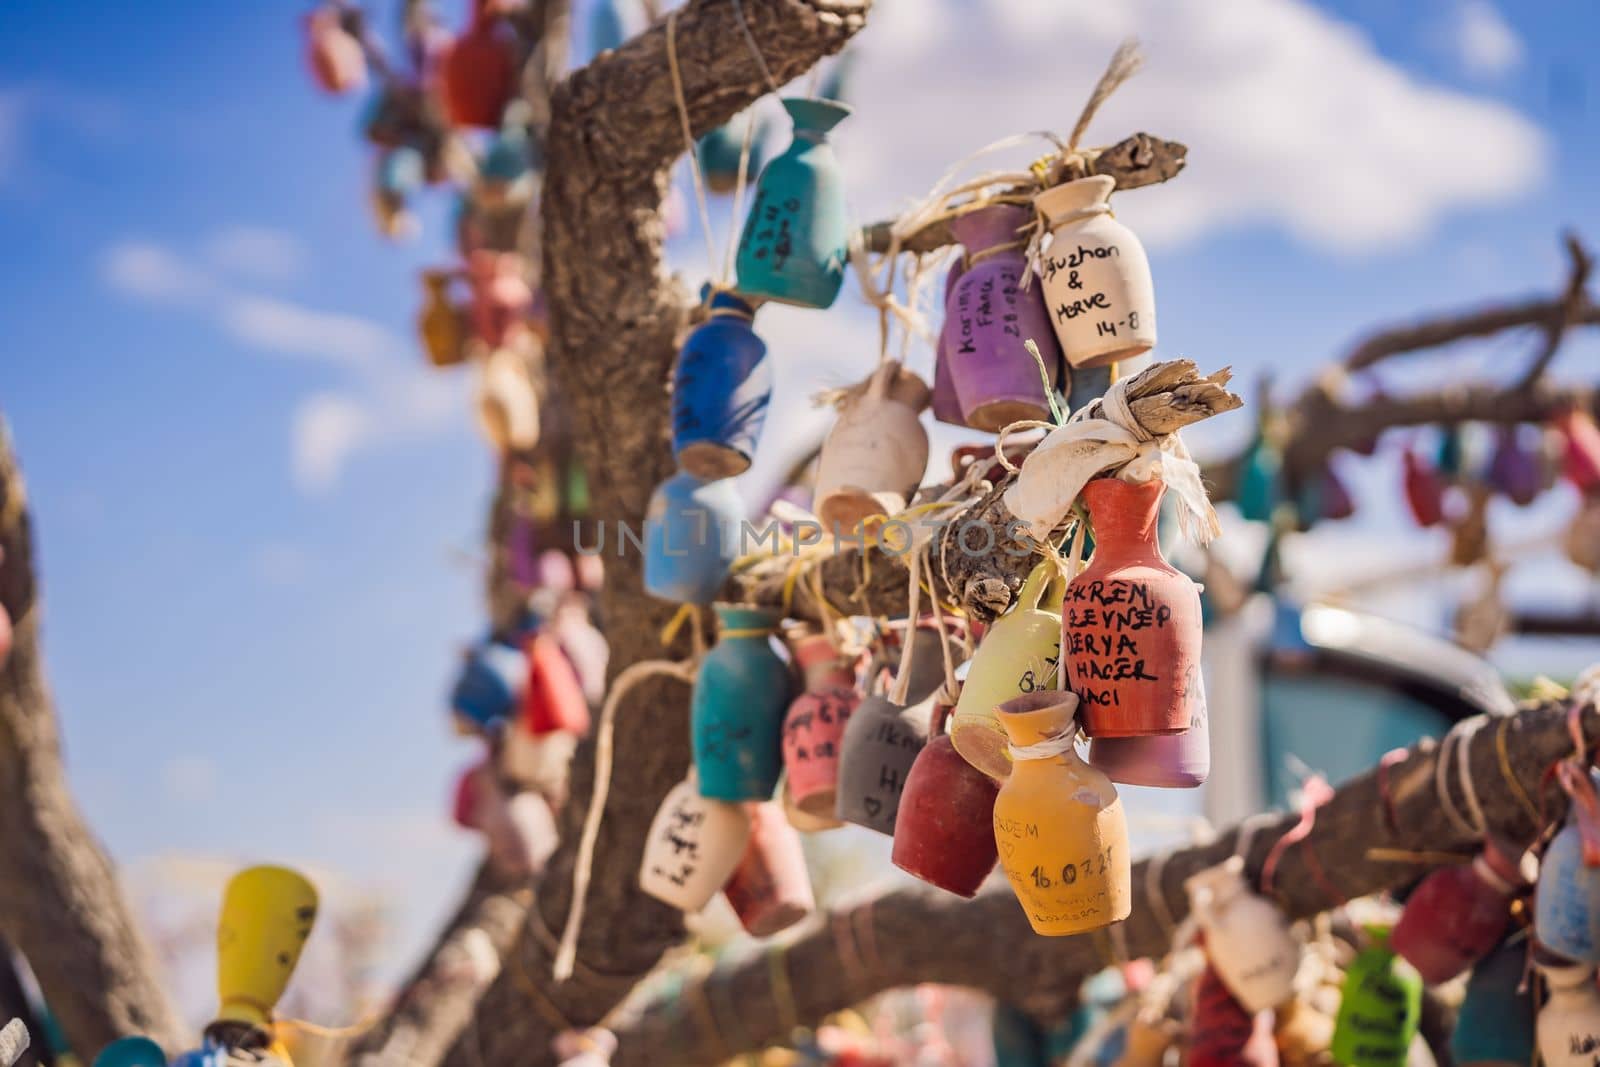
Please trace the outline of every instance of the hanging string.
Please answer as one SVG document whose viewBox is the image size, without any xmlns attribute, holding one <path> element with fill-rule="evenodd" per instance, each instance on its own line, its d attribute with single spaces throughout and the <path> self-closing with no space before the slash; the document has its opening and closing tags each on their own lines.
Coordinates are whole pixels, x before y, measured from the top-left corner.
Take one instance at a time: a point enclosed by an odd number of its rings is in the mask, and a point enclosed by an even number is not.
<svg viewBox="0 0 1600 1067">
<path fill-rule="evenodd" d="M 1448 781 L 1448 772 L 1452 747 L 1457 741 L 1457 734 L 1453 730 L 1447 733 L 1435 755 L 1434 774 L 1435 795 L 1449 820 L 1465 837 L 1475 837 L 1474 828 L 1459 811 L 1452 797 Z"/>
<path fill-rule="evenodd" d="M 1333 791 L 1322 775 L 1312 775 L 1302 785 L 1300 820 L 1275 841 L 1262 866 L 1261 880 L 1264 893 L 1271 895 L 1277 866 L 1290 846 L 1306 839 L 1314 828 L 1316 808 L 1333 797 Z M 1309 869 L 1313 854 L 1308 850 L 1307 855 Z"/>
<path fill-rule="evenodd" d="M 1479 838 L 1486 836 L 1487 830 L 1486 818 L 1478 799 L 1470 767 L 1470 741 L 1487 720 L 1482 717 L 1474 717 L 1460 727 L 1461 733 L 1456 750 L 1458 776 L 1467 804 L 1468 813 Z"/>
<path fill-rule="evenodd" d="M 1061 693 L 1062 702 L 1074 715 L 1058 733 L 1043 738 L 1037 742 L 1027 745 L 1008 744 L 1008 750 L 1013 761 L 1042 760 L 1058 757 L 1073 749 L 1079 733 L 1079 728 L 1075 716 L 1079 698 L 1068 690 Z"/>
<path fill-rule="evenodd" d="M 748 25 L 742 7 L 741 0 L 732 0 L 734 10 L 743 35 L 750 51 L 759 67 L 763 80 L 772 94 L 778 95 L 780 90 L 764 58 L 763 54 Z"/>
<path fill-rule="evenodd" d="M 777 944 L 770 949 L 767 955 L 770 984 L 784 1034 L 792 1033 L 800 1024 L 791 981 L 788 973 L 786 959 L 788 948 L 787 944 Z"/>
<path fill-rule="evenodd" d="M 1398 838 L 1405 836 L 1399 827 L 1398 816 L 1390 785 L 1390 768 L 1395 764 L 1405 762 L 1409 756 L 1409 749 L 1402 747 L 1389 750 L 1380 760 L 1376 772 L 1376 782 L 1384 815 L 1385 823 L 1391 835 Z"/>
<path fill-rule="evenodd" d="M 754 116 L 747 112 L 732 204 L 732 220 L 744 219 L 744 198 L 746 194 L 750 160 L 756 124 Z M 722 266 L 721 282 L 725 283 L 734 276 L 736 254 L 739 242 L 739 230 L 731 225 Z"/>
<path fill-rule="evenodd" d="M 1514 718 L 1508 715 L 1502 718 L 1496 730 L 1495 742 L 1497 755 L 1502 776 L 1535 827 L 1541 826 L 1544 820 L 1539 809 L 1533 802 L 1519 778 L 1512 769 L 1507 748 L 1506 736 L 1507 730 Z"/>
<path fill-rule="evenodd" d="M 1582 846 L 1583 863 L 1587 867 L 1600 867 L 1600 799 L 1597 795 L 1590 769 L 1590 759 L 1582 728 L 1583 702 L 1574 702 L 1569 709 L 1567 719 L 1575 750 L 1573 756 L 1560 762 L 1556 769 L 1558 783 L 1569 798 L 1569 817 L 1577 826 Z"/>
<path fill-rule="evenodd" d="M 1237 857 L 1249 868 L 1253 841 L 1258 829 L 1270 823 L 1275 825 L 1281 817 L 1273 812 L 1258 812 L 1246 817 L 1241 823 L 1236 837 L 1233 855 Z"/>
<path fill-rule="evenodd" d="M 676 8 L 668 15 L 666 31 L 667 56 L 672 87 L 686 152 L 690 162 L 691 174 L 697 207 L 707 247 L 707 270 L 714 269 L 718 261 L 713 236 L 704 179 L 700 169 L 682 82 L 676 45 L 676 23 L 682 8 Z M 734 0 L 736 8 L 739 0 Z"/>
<path fill-rule="evenodd" d="M 656 660 L 636 663 L 623 670 L 615 679 L 604 703 L 596 733 L 595 756 L 595 781 L 589 806 L 585 814 L 573 876 L 572 900 L 565 927 L 551 968 L 554 981 L 563 982 L 571 977 L 576 959 L 577 943 L 583 920 L 587 890 L 591 878 L 595 847 L 610 788 L 613 758 L 615 716 L 622 697 L 641 682 L 652 677 L 662 676 L 675 678 L 687 684 L 693 681 L 695 664 Z"/>
<path fill-rule="evenodd" d="M 908 607 L 907 611 L 908 627 L 902 650 L 899 666 L 890 693 L 890 700 L 897 705 L 905 706 L 908 696 L 911 670 L 914 662 L 916 641 L 913 632 L 920 608 L 922 558 L 920 553 L 912 553 L 908 569 L 909 573 Z"/>
</svg>

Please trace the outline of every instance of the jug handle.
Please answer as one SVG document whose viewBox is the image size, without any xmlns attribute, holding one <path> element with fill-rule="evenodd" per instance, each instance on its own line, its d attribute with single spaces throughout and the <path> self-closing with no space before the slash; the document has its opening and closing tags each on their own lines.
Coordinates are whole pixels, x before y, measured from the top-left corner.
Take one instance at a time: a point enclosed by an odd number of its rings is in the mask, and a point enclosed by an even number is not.
<svg viewBox="0 0 1600 1067">
<path fill-rule="evenodd" d="M 932 704 L 930 715 L 929 740 L 944 734 L 947 722 L 953 711 L 953 705 L 936 699 Z"/>
<path fill-rule="evenodd" d="M 1029 574 L 1019 591 L 1013 611 L 1039 608 L 1045 596 L 1050 595 L 1055 600 L 1064 599 L 1066 582 L 1061 570 L 1051 558 L 1045 558 L 1040 561 Z"/>
</svg>

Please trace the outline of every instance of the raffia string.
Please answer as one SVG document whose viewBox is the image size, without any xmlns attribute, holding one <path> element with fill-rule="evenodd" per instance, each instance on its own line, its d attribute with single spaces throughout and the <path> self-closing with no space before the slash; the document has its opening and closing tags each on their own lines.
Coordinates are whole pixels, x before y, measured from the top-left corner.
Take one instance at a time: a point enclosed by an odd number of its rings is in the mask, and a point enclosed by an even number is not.
<svg viewBox="0 0 1600 1067">
<path fill-rule="evenodd" d="M 1013 761 L 1038 760 L 1051 759 L 1064 754 L 1072 749 L 1078 737 L 1079 727 L 1074 717 L 1060 732 L 1029 745 L 1008 744 L 1008 750 Z M 1063 702 L 1070 705 L 1075 714 L 1079 699 L 1069 691 L 1063 691 L 1062 696 Z"/>
<path fill-rule="evenodd" d="M 700 169 L 683 87 L 676 45 L 676 25 L 681 9 L 676 7 L 668 16 L 666 31 L 667 55 L 670 75 L 678 117 L 690 166 L 697 207 L 707 247 L 707 270 L 714 270 L 718 261 L 709 212 L 704 178 Z"/>
<path fill-rule="evenodd" d="M 584 916 L 586 894 L 592 874 L 595 846 L 609 793 L 614 756 L 614 723 L 621 697 L 647 678 L 662 676 L 675 678 L 688 684 L 694 679 L 695 664 L 658 660 L 637 662 L 623 670 L 615 679 L 603 705 L 596 734 L 594 788 L 583 823 L 573 875 L 572 902 L 552 967 L 554 981 L 564 982 L 572 976 L 576 958 L 577 943 Z"/>
<path fill-rule="evenodd" d="M 1118 88 L 1142 68 L 1143 58 L 1137 38 L 1129 38 L 1119 45 L 1092 91 L 1073 128 L 1067 144 L 1067 156 L 1077 155 L 1081 140 L 1099 109 Z"/>
<path fill-rule="evenodd" d="M 732 0 L 733 7 L 743 35 L 748 47 L 758 66 L 769 91 L 776 95 L 780 92 L 780 88 L 766 62 L 762 52 L 750 29 L 743 10 L 741 0 Z"/>
</svg>

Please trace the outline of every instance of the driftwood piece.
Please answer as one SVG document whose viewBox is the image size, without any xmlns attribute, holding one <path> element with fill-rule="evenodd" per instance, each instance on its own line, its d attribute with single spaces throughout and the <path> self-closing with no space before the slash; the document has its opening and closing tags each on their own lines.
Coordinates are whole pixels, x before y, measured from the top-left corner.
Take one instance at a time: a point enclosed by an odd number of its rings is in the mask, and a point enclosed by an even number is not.
<svg viewBox="0 0 1600 1067">
<path fill-rule="evenodd" d="M 1068 164 L 1058 164 L 1047 174 L 1046 185 L 1052 185 L 1092 175 L 1109 175 L 1115 179 L 1117 189 L 1134 189 L 1170 180 L 1182 170 L 1186 162 L 1187 147 L 1177 142 L 1164 140 L 1140 132 L 1104 149 L 1083 150 Z M 946 222 L 936 222 L 906 236 L 898 247 L 904 252 L 923 254 L 957 243 Z M 862 227 L 862 241 L 868 251 L 882 255 L 890 250 L 892 219 Z M 1038 189 L 1032 186 L 1018 186 L 1006 192 L 1030 195 Z"/>
<path fill-rule="evenodd" d="M 994 885 L 969 902 L 929 889 L 900 890 L 834 914 L 788 945 L 714 972 L 644 1006 L 618 1033 L 621 1045 L 613 1067 L 659 1063 L 664 1048 L 676 1064 L 711 1064 L 785 1039 L 793 1026 L 806 1026 L 886 989 L 929 981 L 971 987 L 1026 1006 L 1029 996 L 1056 1003 L 1119 954 L 1160 957 L 1170 946 L 1173 927 L 1188 914 L 1184 879 L 1235 854 L 1241 832 L 1236 826 L 1210 844 L 1175 850 L 1134 865 L 1134 907 L 1117 933 L 1048 938 L 1034 935 L 1008 886 Z M 1309 917 L 1355 897 L 1405 885 L 1429 870 L 1429 861 L 1396 860 L 1377 850 L 1469 856 L 1478 838 L 1453 820 L 1469 810 L 1456 763 L 1462 753 L 1489 831 L 1528 844 L 1547 820 L 1560 820 L 1567 799 L 1544 772 L 1572 751 L 1565 700 L 1526 708 L 1511 716 L 1475 719 L 1456 727 L 1459 743 L 1418 745 L 1382 776 L 1374 769 L 1346 783 L 1318 810 L 1309 836 L 1281 852 L 1271 893 L 1292 918 Z M 1248 844 L 1245 867 L 1256 880 L 1274 843 L 1300 819 L 1290 814 L 1262 818 Z M 1600 742 L 1600 711 L 1591 702 L 1581 716 L 1589 745 Z M 1443 779 L 1447 802 L 1436 792 L 1434 767 L 1441 754 L 1450 761 Z M 1498 749 L 1502 740 L 1511 777 L 1503 773 Z M 1392 803 L 1393 823 L 1385 818 L 1385 793 Z"/>
<path fill-rule="evenodd" d="M 122 1034 L 145 1033 L 175 1054 L 185 1034 L 157 976 L 156 962 L 119 887 L 114 870 L 74 803 L 61 758 L 55 711 L 44 673 L 31 521 L 23 480 L 4 421 L 0 421 L 0 601 L 13 623 L 13 644 L 0 667 L 0 933 L 24 955 L 74 1049 L 96 1051 Z"/>
<path fill-rule="evenodd" d="M 1032 545 L 1014 536 L 1022 527 L 1003 502 L 1003 495 L 1016 476 L 1007 473 L 966 510 L 946 518 L 918 520 L 945 523 L 932 548 L 930 586 L 947 603 L 959 604 L 970 617 L 986 623 L 1009 609 L 1019 587 L 1040 557 Z M 1129 383 L 1127 394 L 1132 415 L 1148 432 L 1160 436 L 1242 406 L 1241 398 L 1227 389 L 1232 374 L 1227 368 L 1203 377 L 1192 360 L 1175 360 L 1152 365 Z M 819 566 L 822 595 L 834 615 L 903 615 L 907 606 L 907 559 L 878 547 L 862 550 L 847 538 L 828 542 L 833 550 L 812 566 Z M 734 579 L 737 600 L 786 608 L 795 618 L 820 619 L 814 581 L 807 575 L 791 582 L 792 557 L 774 556 Z M 1089 416 L 1097 416 L 1100 400 L 1090 406 Z"/>
</svg>

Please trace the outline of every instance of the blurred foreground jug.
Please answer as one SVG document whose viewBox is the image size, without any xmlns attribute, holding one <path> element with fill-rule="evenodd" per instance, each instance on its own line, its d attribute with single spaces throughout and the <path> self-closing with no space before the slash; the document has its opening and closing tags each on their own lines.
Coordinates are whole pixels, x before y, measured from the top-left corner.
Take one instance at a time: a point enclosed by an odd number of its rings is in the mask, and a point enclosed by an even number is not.
<svg viewBox="0 0 1600 1067">
<path fill-rule="evenodd" d="M 1414 966 L 1427 984 L 1434 985 L 1450 981 L 1489 953 L 1502 940 L 1510 920 L 1510 898 L 1526 884 L 1517 866 L 1502 849 L 1490 841 L 1471 863 L 1430 871 L 1410 894 L 1390 939 L 1393 949 Z"/>
<path fill-rule="evenodd" d="M 745 812 L 737 805 L 702 797 L 693 767 L 684 781 L 669 791 L 653 819 L 645 843 L 639 874 L 639 886 L 645 893 L 691 915 L 703 909 L 727 881 L 743 857 L 750 832 L 750 822 Z"/>
<path fill-rule="evenodd" d="M 1293 981 L 1300 963 L 1300 948 L 1281 909 L 1249 888 L 1244 878 L 1244 860 L 1236 856 L 1192 876 L 1185 882 L 1193 912 L 1206 939 L 1208 958 L 1228 988 L 1250 1013 L 1272 1008 L 1294 995 Z"/>
<path fill-rule="evenodd" d="M 1527 942 L 1519 939 L 1514 943 L 1504 943 L 1477 964 L 1469 980 L 1450 1040 L 1450 1052 L 1458 1067 L 1506 1067 L 1531 1064 L 1535 1045 L 1535 1008 L 1531 988 L 1520 991 L 1527 957 Z"/>
<path fill-rule="evenodd" d="M 1600 992 L 1596 988 L 1594 967 L 1586 963 L 1564 960 L 1535 958 L 1537 969 L 1543 976 L 1549 991 L 1549 998 L 1539 1010 L 1536 1023 L 1537 1047 L 1544 1067 L 1592 1067 L 1600 1048 Z"/>
<path fill-rule="evenodd" d="M 558 730 L 582 736 L 588 732 L 590 724 L 589 707 L 580 681 L 571 661 L 555 637 L 546 632 L 533 637 L 527 642 L 528 680 L 523 696 L 521 723 L 535 738 Z"/>
<path fill-rule="evenodd" d="M 992 624 L 977 648 L 954 710 L 950 733 L 952 745 L 967 762 L 994 779 L 1004 779 L 1011 771 L 1007 736 L 996 715 L 996 707 L 1016 696 L 1055 688 L 1060 650 L 1061 616 L 1052 609 L 1062 601 L 1064 582 L 1059 569 L 1049 560 L 1042 560 L 1027 577 L 1010 612 Z"/>
<path fill-rule="evenodd" d="M 1413 966 L 1398 957 L 1390 945 L 1388 927 L 1368 926 L 1369 945 L 1359 951 L 1346 971 L 1331 1049 L 1335 1060 L 1346 1067 L 1405 1067 L 1411 1044 L 1419 1032 L 1423 983 Z"/>
<path fill-rule="evenodd" d="M 1277 1067 L 1279 1059 L 1270 1024 L 1271 1016 L 1262 1016 L 1249 1010 L 1237 1000 L 1212 964 L 1208 964 L 1194 982 L 1192 989 L 1193 1004 L 1183 1064 L 1187 1067 Z M 1259 1025 L 1264 1019 L 1269 1024 L 1265 1027 Z"/>
<path fill-rule="evenodd" d="M 1077 698 L 1067 691 L 1044 690 L 1013 698 L 998 707 L 999 720 L 1010 739 L 1013 767 L 995 799 L 993 826 L 1000 862 L 1036 934 L 1054 935 L 1082 933 L 1126 918 L 1131 912 L 1131 866 L 1124 813 L 1114 785 L 1103 774 L 1082 762 L 1075 750 Z"/>
<path fill-rule="evenodd" d="M 1052 239 L 1040 257 L 1040 276 L 1046 301 L 1060 345 L 1070 368 L 1092 367 L 1140 356 L 1156 344 L 1156 321 L 1153 282 L 1146 254 L 1137 236 L 1113 217 L 1108 200 L 1116 180 L 1101 174 L 1066 183 L 1036 194 L 1034 205 Z"/>
<path fill-rule="evenodd" d="M 722 290 L 711 293 L 708 318 L 688 333 L 674 366 L 672 405 L 674 455 L 683 470 L 709 481 L 733 476 L 748 470 L 767 415 L 772 389 L 772 371 L 765 344 L 753 329 L 754 304 L 737 293 Z"/>
<path fill-rule="evenodd" d="M 929 390 L 919 377 L 895 361 L 887 361 L 840 401 L 838 418 L 824 441 L 817 469 L 814 510 L 828 531 L 851 532 L 866 518 L 902 512 L 923 477 L 928 461 L 928 436 L 918 416 L 929 400 Z"/>
<path fill-rule="evenodd" d="M 893 864 L 924 881 L 958 895 L 972 898 L 998 862 L 992 815 L 998 790 L 996 783 L 961 757 L 943 729 L 952 709 L 947 705 L 934 703 L 929 741 L 917 756 L 906 778 L 894 827 Z"/>
<path fill-rule="evenodd" d="M 1088 752 L 1088 762 L 1117 783 L 1159 788 L 1196 788 L 1207 780 L 1210 768 L 1210 743 L 1206 697 L 1203 679 L 1199 679 L 1191 704 L 1191 727 L 1183 733 L 1140 737 L 1100 737 L 1092 740 Z"/>
<path fill-rule="evenodd" d="M 317 916 L 318 896 L 314 886 L 300 873 L 284 867 L 258 866 L 239 871 L 226 886 L 217 928 L 219 1009 L 216 1020 L 238 1022 L 265 1029 L 295 967 Z"/>
<path fill-rule="evenodd" d="M 788 708 L 783 727 L 783 760 L 792 804 L 810 815 L 832 817 L 835 809 L 840 756 L 846 724 L 862 697 L 855 687 L 854 673 L 849 658 L 842 657 L 826 634 L 810 634 L 795 641 L 792 653 L 805 678 L 805 689 Z"/>
<path fill-rule="evenodd" d="M 967 268 L 947 294 L 944 358 L 950 362 L 950 373 L 966 426 L 995 433 L 1012 422 L 1027 419 L 1048 420 L 1051 414 L 1041 371 L 1022 343 L 1030 339 L 1038 344 L 1052 387 L 1057 377 L 1060 352 L 1038 284 L 1020 288 L 1028 269 L 1020 239 L 1030 218 L 1025 208 L 1009 205 L 995 205 L 960 214 L 950 222 L 952 232 L 965 249 Z"/>
<path fill-rule="evenodd" d="M 769 801 L 745 806 L 750 825 L 749 838 L 741 860 L 724 887 L 725 894 L 745 931 L 755 937 L 771 936 L 799 922 L 814 910 L 815 902 L 798 833 L 787 821 L 780 803 Z"/>
<path fill-rule="evenodd" d="M 148 1037 L 140 1036 L 124 1036 L 106 1045 L 94 1059 L 92 1067 L 167 1067 L 167 1058 L 161 1047 Z"/>
<path fill-rule="evenodd" d="M 515 30 L 494 10 L 497 6 L 489 0 L 473 0 L 469 26 L 456 38 L 445 55 L 441 67 L 442 97 L 449 120 L 453 125 L 486 128 L 498 128 L 504 108 L 516 92 L 519 74 L 517 59 L 517 40 Z"/>
<path fill-rule="evenodd" d="M 734 484 L 728 480 L 705 482 L 691 474 L 680 472 L 667 479 L 654 491 L 646 513 L 643 586 L 648 593 L 664 600 L 705 605 L 715 600 L 739 551 L 743 503 Z"/>
<path fill-rule="evenodd" d="M 737 288 L 748 295 L 806 307 L 827 308 L 835 301 L 842 284 L 848 252 L 850 229 L 842 176 L 826 134 L 851 113 L 849 108 L 833 101 L 791 98 L 781 101 L 794 123 L 793 143 L 760 172 L 752 208 L 742 231 L 736 260 Z"/>
<path fill-rule="evenodd" d="M 1592 964 L 1600 962 L 1600 868 L 1585 864 L 1578 805 L 1570 805 L 1565 824 L 1546 848 L 1542 856 L 1535 898 L 1535 933 L 1543 946 L 1564 957 Z M 1590 783 L 1600 782 L 1600 776 L 1590 771 Z"/>
<path fill-rule="evenodd" d="M 788 668 L 774 651 L 769 640 L 782 617 L 775 611 L 721 603 L 714 605 L 719 627 L 717 643 L 701 662 L 691 698 L 691 729 L 695 764 L 703 796 L 730 801 L 772 800 L 782 768 L 781 734 L 784 711 L 791 691 Z"/>
<path fill-rule="evenodd" d="M 1090 480 L 1082 491 L 1095 535 L 1095 547 L 1087 567 L 1067 585 L 1063 617 L 1062 653 L 1069 686 L 1082 700 L 1080 719 L 1085 734 L 1094 738 L 1174 734 L 1190 728 L 1194 709 L 1204 701 L 1200 661 L 1202 630 L 1200 599 L 1195 583 L 1164 560 L 1157 538 L 1157 519 L 1165 485 L 1158 480 L 1138 483 L 1103 477 Z"/>
<path fill-rule="evenodd" d="M 886 834 L 893 835 L 904 787 L 912 766 L 925 743 L 923 711 L 918 707 L 908 708 L 896 704 L 885 695 L 871 694 L 864 697 L 850 718 L 845 731 L 839 767 L 835 814 L 838 819 Z"/>
</svg>

